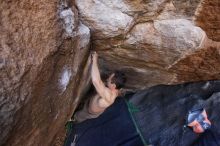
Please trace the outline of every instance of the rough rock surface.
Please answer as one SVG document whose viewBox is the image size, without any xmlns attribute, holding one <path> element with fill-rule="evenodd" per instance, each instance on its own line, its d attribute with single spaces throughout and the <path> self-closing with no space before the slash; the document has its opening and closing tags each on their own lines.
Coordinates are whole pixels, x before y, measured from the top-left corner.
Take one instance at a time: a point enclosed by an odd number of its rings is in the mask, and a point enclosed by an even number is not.
<svg viewBox="0 0 220 146">
<path fill-rule="evenodd" d="M 200 63 L 196 61 L 196 57 L 199 57 L 203 60 L 208 62 L 210 61 L 201 58 L 209 58 L 214 66 L 219 66 L 219 43 L 217 38 L 218 36 L 219 12 L 219 1 L 212 2 L 196 0 L 196 1 L 181 0 L 167 1 L 160 0 L 152 1 L 151 0 L 147 1 L 111 0 L 107 1 L 101 0 L 88 1 L 82 0 L 76 0 L 76 4 L 79 11 L 79 18 L 90 28 L 94 31 L 93 35 L 93 49 L 97 50 L 101 57 L 100 61 L 104 74 L 116 69 L 124 71 L 127 75 L 129 79 L 126 87 L 133 88 L 145 88 L 153 85 L 162 84 L 169 84 L 190 81 L 206 80 L 215 79 L 219 79 L 219 75 L 220 71 L 218 67 L 212 69 L 212 72 L 210 72 L 208 63 L 205 64 L 201 72 L 206 72 L 206 75 L 201 77 L 199 69 Z M 133 18 L 133 22 L 122 29 L 118 22 L 111 19 L 114 14 L 112 11 L 124 14 Z M 116 35 L 112 36 L 109 33 L 108 25 L 113 26 L 112 30 L 120 29 Z M 214 58 L 210 57 L 213 51 L 209 50 L 216 50 Z M 192 63 L 181 65 L 179 65 L 189 61 L 189 57 Z M 100 25 L 106 26 L 106 29 L 100 29 Z M 206 10 L 213 7 L 213 11 L 209 12 Z M 210 18 L 206 19 L 206 13 L 209 13 Z M 204 51 L 206 51 L 202 57 L 199 53 Z M 102 10 L 103 13 L 93 13 Z M 209 35 L 215 30 L 215 35 Z M 187 69 L 194 68 L 195 72 Z M 127 24 L 128 24 L 128 21 L 122 21 Z M 192 78 L 188 76 L 192 74 Z"/>
<path fill-rule="evenodd" d="M 76 1 L 77 3 L 78 9 L 86 9 L 90 11 L 82 11 L 81 15 L 82 19 L 83 17 L 88 18 L 83 22 L 90 27 L 95 36 L 98 38 L 105 37 L 103 38 L 113 37 L 117 36 L 125 32 L 133 22 L 133 18 L 123 13 L 119 10 L 115 9 L 113 9 L 107 6 L 102 2 L 98 0 L 92 0 L 86 1 L 88 0 L 84 0 L 80 1 Z M 93 26 L 88 25 L 92 22 Z"/>
<path fill-rule="evenodd" d="M 197 9 L 195 14 L 195 19 L 196 25 L 200 26 L 207 34 L 209 38 L 215 41 L 220 41 L 220 6 L 220 1 L 218 0 L 214 0 L 210 1 L 206 0 L 203 0 Z"/>
<path fill-rule="evenodd" d="M 35 1 L 31 0 L 13 1 L 8 0 L 0 2 L 0 113 L 0 144 L 13 145 L 51 145 L 59 134 L 65 123 L 69 118 L 81 98 L 86 92 L 90 84 L 88 74 L 89 66 L 85 64 L 88 57 L 90 42 L 90 30 L 92 38 L 91 43 L 91 49 L 98 51 L 100 58 L 100 67 L 103 74 L 107 74 L 112 71 L 117 69 L 125 72 L 128 79 L 126 87 L 133 89 L 141 89 L 160 84 L 171 84 L 192 81 L 220 79 L 220 14 L 220 4 L 219 0 L 171 0 L 173 1 L 165 0 L 99 0 L 51 1 L 45 0 Z"/>
<path fill-rule="evenodd" d="M 88 51 L 90 39 L 90 30 L 78 20 L 76 8 L 63 9 L 63 6 L 55 1 L 27 1 L 0 1 L 0 16 L 1 20 L 0 27 L 1 31 L 0 36 L 1 43 L 0 47 L 1 51 L 0 66 L 1 87 L 0 88 L 1 93 L 0 98 L 0 144 L 21 146 L 28 145 L 50 145 L 55 136 L 60 128 L 62 128 L 66 121 L 71 115 L 79 99 L 81 89 L 77 86 L 80 82 L 81 74 L 88 55 Z"/>
</svg>

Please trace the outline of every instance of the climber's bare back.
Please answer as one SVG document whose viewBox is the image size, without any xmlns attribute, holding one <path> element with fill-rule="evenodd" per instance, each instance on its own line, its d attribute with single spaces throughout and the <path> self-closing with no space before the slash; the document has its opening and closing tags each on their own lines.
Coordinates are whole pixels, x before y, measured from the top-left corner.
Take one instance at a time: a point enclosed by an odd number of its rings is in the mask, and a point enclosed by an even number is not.
<svg viewBox="0 0 220 146">
<path fill-rule="evenodd" d="M 119 91 L 120 90 L 116 89 L 116 84 L 114 83 L 112 83 L 112 79 L 114 76 L 114 74 L 111 74 L 107 80 L 107 84 L 105 87 L 105 85 L 101 79 L 99 70 L 98 65 L 98 56 L 96 52 L 93 52 L 91 55 L 89 59 L 91 64 L 91 75 L 92 83 L 94 86 L 97 92 L 97 95 L 93 96 L 88 102 L 89 103 L 85 104 L 83 110 L 77 112 L 75 118 L 78 119 L 83 119 L 81 120 L 77 120 L 81 122 L 85 119 L 86 119 L 98 117 L 101 113 L 103 113 L 105 109 L 109 107 L 110 105 L 114 103 L 115 100 L 118 95 Z"/>
<path fill-rule="evenodd" d="M 88 109 L 89 113 L 95 114 L 99 114 L 103 113 L 106 108 L 108 108 L 112 103 L 113 105 L 114 100 L 117 96 L 116 95 L 110 98 L 113 100 L 109 101 L 108 101 L 104 99 L 98 94 L 95 95 L 95 96 L 91 98 L 88 105 Z"/>
</svg>

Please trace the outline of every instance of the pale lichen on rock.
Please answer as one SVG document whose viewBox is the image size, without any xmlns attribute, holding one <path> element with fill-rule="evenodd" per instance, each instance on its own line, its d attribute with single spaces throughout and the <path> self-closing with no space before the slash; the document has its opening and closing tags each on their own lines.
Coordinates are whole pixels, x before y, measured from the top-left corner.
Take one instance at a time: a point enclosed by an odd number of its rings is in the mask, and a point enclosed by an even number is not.
<svg viewBox="0 0 220 146">
<path fill-rule="evenodd" d="M 61 77 L 59 81 L 59 82 L 63 93 L 65 91 L 68 85 L 70 80 L 71 80 L 71 76 L 72 74 L 70 69 L 64 67 L 64 69 L 61 75 Z"/>
</svg>

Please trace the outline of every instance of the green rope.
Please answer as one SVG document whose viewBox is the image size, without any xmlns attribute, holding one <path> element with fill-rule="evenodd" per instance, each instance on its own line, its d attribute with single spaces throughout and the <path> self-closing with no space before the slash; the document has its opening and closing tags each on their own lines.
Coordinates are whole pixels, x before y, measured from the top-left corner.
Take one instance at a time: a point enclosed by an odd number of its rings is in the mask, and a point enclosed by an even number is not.
<svg viewBox="0 0 220 146">
<path fill-rule="evenodd" d="M 64 142 L 64 146 L 68 145 L 67 144 L 67 139 L 68 139 L 70 134 L 73 127 L 73 121 L 67 121 L 67 123 L 65 125 L 66 133 L 66 137 Z"/>
<path fill-rule="evenodd" d="M 128 108 L 132 113 L 137 112 L 139 112 L 139 109 L 131 103 L 127 101 Z"/>
<path fill-rule="evenodd" d="M 132 119 L 133 122 L 136 129 L 136 130 L 141 138 L 142 142 L 143 142 L 144 146 L 151 146 L 147 144 L 140 130 L 139 129 L 137 124 L 134 118 L 133 113 L 138 112 L 139 112 L 139 109 L 134 105 L 130 102 L 125 99 L 126 103 L 128 107 L 128 110 Z"/>
</svg>

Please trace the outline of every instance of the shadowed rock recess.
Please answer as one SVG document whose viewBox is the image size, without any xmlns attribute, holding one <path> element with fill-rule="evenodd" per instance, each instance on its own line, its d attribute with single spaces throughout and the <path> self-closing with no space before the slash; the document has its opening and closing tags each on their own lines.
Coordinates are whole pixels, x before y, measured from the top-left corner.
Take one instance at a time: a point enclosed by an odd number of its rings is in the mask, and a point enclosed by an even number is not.
<svg viewBox="0 0 220 146">
<path fill-rule="evenodd" d="M 62 145 L 65 123 L 71 116 L 79 102 L 86 94 L 91 85 L 87 60 L 91 49 L 96 50 L 100 57 L 99 61 L 102 74 L 105 75 L 116 69 L 125 72 L 128 80 L 125 88 L 135 90 L 144 89 L 161 84 L 177 84 L 189 82 L 220 79 L 220 0 L 145 0 L 62 0 L 58 1 L 52 0 L 21 0 L 17 1 L 3 0 L 0 3 L 0 125 L 0 145 L 36 146 Z M 211 99 L 217 100 L 217 95 Z M 163 97 L 168 99 L 171 97 Z"/>
</svg>

